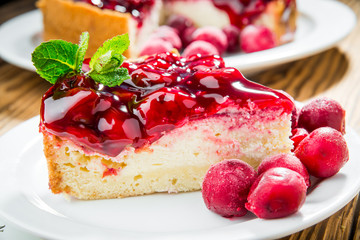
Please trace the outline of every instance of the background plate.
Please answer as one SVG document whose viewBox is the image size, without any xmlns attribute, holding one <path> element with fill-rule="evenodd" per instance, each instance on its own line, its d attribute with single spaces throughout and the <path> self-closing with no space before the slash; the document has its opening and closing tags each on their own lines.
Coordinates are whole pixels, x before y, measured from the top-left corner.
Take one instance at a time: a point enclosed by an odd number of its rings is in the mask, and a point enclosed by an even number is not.
<svg viewBox="0 0 360 240">
<path fill-rule="evenodd" d="M 43 155 L 41 134 L 38 133 L 38 117 L 26 121 L 4 135 L 0 139 L 1 164 L 0 173 L 0 214 L 5 220 L 37 235 L 52 239 L 76 239 L 80 240 L 101 239 L 168 239 L 258 239 L 279 238 L 301 230 L 314 224 L 328 217 L 344 206 L 358 193 L 360 186 L 360 179 L 357 172 L 360 167 L 360 140 L 353 130 L 349 128 L 346 137 L 350 152 L 350 160 L 338 174 L 315 185 L 316 186 L 308 195 L 305 203 L 298 213 L 289 217 L 275 220 L 261 220 L 248 213 L 245 217 L 228 219 L 212 213 L 205 207 L 200 192 L 173 194 L 158 194 L 120 199 L 89 201 L 83 201 L 72 199 L 66 199 L 61 195 L 53 195 L 48 188 L 46 161 Z"/>
<path fill-rule="evenodd" d="M 241 72 L 246 73 L 253 72 L 265 69 L 275 65 L 291 61 L 312 55 L 332 47 L 350 33 L 356 23 L 356 16 L 350 8 L 339 2 L 332 0 L 298 0 L 298 8 L 300 13 L 298 20 L 298 28 L 295 39 L 293 42 L 271 49 L 255 53 L 245 54 L 240 53 L 224 57 L 227 66 L 237 67 Z M 35 47 L 41 42 L 42 22 L 42 17 L 40 11 L 34 10 L 14 18 L 5 23 L 0 26 L 0 57 L 9 62 L 22 68 L 35 71 L 31 61 L 31 54 Z"/>
</svg>

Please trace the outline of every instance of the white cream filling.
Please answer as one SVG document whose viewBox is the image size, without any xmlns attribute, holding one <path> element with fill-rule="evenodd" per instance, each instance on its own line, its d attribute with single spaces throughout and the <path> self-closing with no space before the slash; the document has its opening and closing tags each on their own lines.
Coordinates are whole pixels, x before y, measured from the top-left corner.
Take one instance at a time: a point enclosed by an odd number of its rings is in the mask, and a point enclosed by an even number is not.
<svg viewBox="0 0 360 240">
<path fill-rule="evenodd" d="M 230 20 L 228 14 L 224 11 L 214 6 L 213 2 L 209 0 L 202 0 L 182 1 L 181 0 L 177 1 L 165 2 L 165 15 L 168 16 L 175 14 L 178 15 L 182 15 L 189 18 L 189 19 L 193 20 L 196 26 L 201 27 L 210 25 L 215 27 L 222 28 L 230 24 Z"/>
</svg>

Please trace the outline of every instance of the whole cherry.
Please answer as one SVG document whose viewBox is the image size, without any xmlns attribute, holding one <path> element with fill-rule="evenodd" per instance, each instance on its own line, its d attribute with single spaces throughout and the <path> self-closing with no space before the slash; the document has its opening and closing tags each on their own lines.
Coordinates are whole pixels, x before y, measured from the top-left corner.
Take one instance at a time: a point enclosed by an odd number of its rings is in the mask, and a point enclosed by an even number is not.
<svg viewBox="0 0 360 240">
<path fill-rule="evenodd" d="M 269 219 L 285 217 L 298 211 L 305 202 L 307 187 L 303 177 L 298 173 L 287 168 L 278 167 L 272 168 L 266 171 L 256 179 L 252 186 L 247 199 L 246 208 L 260 218 Z"/>
<path fill-rule="evenodd" d="M 298 122 L 298 126 L 306 129 L 310 132 L 320 127 L 331 127 L 339 131 L 343 134 L 345 134 L 345 111 L 340 104 L 336 101 L 332 99 L 325 97 L 321 97 L 311 101 L 302 108 L 300 112 Z"/>
<path fill-rule="evenodd" d="M 141 50 L 139 55 L 142 56 L 151 55 L 160 53 L 167 52 L 171 51 L 173 48 L 172 44 L 160 38 L 156 38 L 158 39 L 151 39 L 145 43 Z"/>
<path fill-rule="evenodd" d="M 293 150 L 295 150 L 299 144 L 303 139 L 309 135 L 308 131 L 306 129 L 302 128 L 296 128 L 292 130 L 292 136 L 290 138 L 293 142 Z"/>
<path fill-rule="evenodd" d="M 167 26 L 163 25 L 165 26 L 161 26 L 152 34 L 151 38 L 155 39 L 159 38 L 170 43 L 171 43 L 172 46 L 178 50 L 180 50 L 182 47 L 182 42 L 177 32 L 177 30 L 171 27 Z"/>
<path fill-rule="evenodd" d="M 240 36 L 240 49 L 246 53 L 250 53 L 264 50 L 272 48 L 276 46 L 276 43 L 275 36 L 267 27 L 261 26 L 252 25 L 248 25 L 241 31 Z"/>
<path fill-rule="evenodd" d="M 194 31 L 192 35 L 193 41 L 201 40 L 210 43 L 217 48 L 217 49 L 220 55 L 221 54 L 226 50 L 228 46 L 228 42 L 227 37 L 224 32 L 220 29 L 215 27 L 209 26 L 205 26 Z"/>
<path fill-rule="evenodd" d="M 183 57 L 188 57 L 192 55 L 199 54 L 203 56 L 214 55 L 218 55 L 219 53 L 219 52 L 215 46 L 214 46 L 210 43 L 205 41 L 197 40 L 188 45 L 184 50 L 182 54 Z"/>
<path fill-rule="evenodd" d="M 212 165 L 206 174 L 202 186 L 202 194 L 204 202 L 208 209 L 224 217 L 241 216 L 245 215 L 247 211 L 245 208 L 245 204 L 249 190 L 257 175 L 254 169 L 248 164 L 240 160 L 234 159 L 225 160 L 216 164 Z"/>
<path fill-rule="evenodd" d="M 308 172 L 306 168 L 299 159 L 295 156 L 291 154 L 287 154 L 283 153 L 279 154 L 265 158 L 260 164 L 257 170 L 259 175 L 272 168 L 277 167 L 282 167 L 287 168 L 296 172 L 300 174 L 304 179 L 307 186 L 308 188 L 310 185 L 310 180 Z"/>
<path fill-rule="evenodd" d="M 309 173 L 314 176 L 319 178 L 323 178 L 330 177 L 336 174 L 344 165 L 349 159 L 349 153 L 348 148 L 346 142 L 344 138 L 340 132 L 332 128 L 328 127 L 322 127 L 311 132 L 309 136 L 305 137 L 298 145 L 294 152 L 295 154 L 301 161 L 306 167 Z"/>
<path fill-rule="evenodd" d="M 227 51 L 230 52 L 234 52 L 238 50 L 239 46 L 239 41 L 240 29 L 233 25 L 227 25 L 222 29 L 225 34 L 227 38 L 228 44 Z"/>
</svg>

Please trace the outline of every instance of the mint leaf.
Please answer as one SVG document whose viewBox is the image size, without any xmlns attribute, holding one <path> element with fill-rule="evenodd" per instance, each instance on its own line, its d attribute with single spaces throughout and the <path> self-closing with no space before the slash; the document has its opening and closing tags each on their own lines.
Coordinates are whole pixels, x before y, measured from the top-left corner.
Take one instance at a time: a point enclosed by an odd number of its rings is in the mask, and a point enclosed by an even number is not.
<svg viewBox="0 0 360 240">
<path fill-rule="evenodd" d="M 124 57 L 120 54 L 113 54 L 113 52 L 114 51 L 110 50 L 96 60 L 94 65 L 93 70 L 99 73 L 105 73 L 109 71 L 113 71 L 114 68 L 118 68 L 122 63 L 124 59 Z"/>
<path fill-rule="evenodd" d="M 92 79 L 103 84 L 107 86 L 112 87 L 120 85 L 123 81 L 130 78 L 128 72 L 129 71 L 125 68 L 116 68 L 111 71 L 109 71 L 105 73 L 92 72 L 90 76 L 91 76 Z"/>
<path fill-rule="evenodd" d="M 81 72 L 82 65 L 85 57 L 86 52 L 88 48 L 89 38 L 89 33 L 84 31 L 80 37 L 79 47 L 76 54 L 76 58 L 75 62 L 76 70 L 77 72 Z"/>
<path fill-rule="evenodd" d="M 121 84 L 125 80 L 130 78 L 127 69 L 119 68 L 124 60 L 122 53 L 128 48 L 130 43 L 129 39 L 128 34 L 123 34 L 106 41 L 97 51 L 91 59 L 89 63 L 90 70 L 88 73 L 94 80 L 108 86 L 112 87 Z"/>
<path fill-rule="evenodd" d="M 89 65 L 90 69 L 95 69 L 95 65 L 100 65 L 96 67 L 101 67 L 100 62 L 99 61 L 104 55 L 108 54 L 112 57 L 114 57 L 120 55 L 129 47 L 130 43 L 129 37 L 128 34 L 122 34 L 124 35 L 119 35 L 115 37 L 104 42 L 102 46 L 98 49 L 91 59 Z M 119 62 L 121 63 L 117 66 L 120 66 L 122 62 Z"/>
<path fill-rule="evenodd" d="M 79 47 L 75 44 L 61 40 L 52 40 L 43 43 L 36 48 L 32 54 L 32 62 L 36 68 L 36 72 L 43 78 L 50 82 L 50 83 L 55 84 L 58 78 L 68 73 L 76 70 L 76 55 Z"/>
</svg>

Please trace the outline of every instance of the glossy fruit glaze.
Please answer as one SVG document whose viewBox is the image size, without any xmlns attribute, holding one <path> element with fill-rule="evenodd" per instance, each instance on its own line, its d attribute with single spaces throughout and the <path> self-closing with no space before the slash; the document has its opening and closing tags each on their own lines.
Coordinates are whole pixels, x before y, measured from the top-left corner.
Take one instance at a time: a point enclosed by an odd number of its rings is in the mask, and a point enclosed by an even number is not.
<svg viewBox="0 0 360 240">
<path fill-rule="evenodd" d="M 231 23 L 241 29 L 245 26 L 250 24 L 261 14 L 266 10 L 267 4 L 272 0 L 212 0 L 214 5 L 218 8 L 224 10 L 228 15 Z M 291 0 L 287 0 L 286 2 L 287 6 Z"/>
<path fill-rule="evenodd" d="M 246 80 L 240 72 L 234 68 L 225 68 L 223 60 L 217 56 L 202 57 L 195 55 L 188 58 L 183 58 L 171 53 L 162 53 L 137 62 L 124 62 L 122 66 L 128 69 L 131 78 L 119 86 L 111 88 L 94 82 L 91 78 L 82 75 L 59 79 L 57 83 L 46 92 L 42 100 L 40 129 L 70 140 L 90 150 L 110 156 L 116 156 L 126 147 L 131 146 L 138 149 L 151 143 L 158 139 L 165 133 L 175 128 L 180 127 L 190 121 L 207 117 L 212 115 L 227 107 L 250 109 L 283 109 L 285 113 L 290 113 L 294 107 L 293 101 L 284 94 L 253 82 Z M 83 68 L 85 72 L 88 67 L 85 63 Z"/>
<path fill-rule="evenodd" d="M 149 13 L 150 15 L 150 11 L 152 7 L 155 3 L 155 0 L 74 0 L 76 1 L 85 2 L 93 5 L 98 7 L 102 9 L 108 9 L 117 11 L 123 13 L 130 13 L 138 22 L 138 27 L 141 27 L 144 20 Z"/>
</svg>

